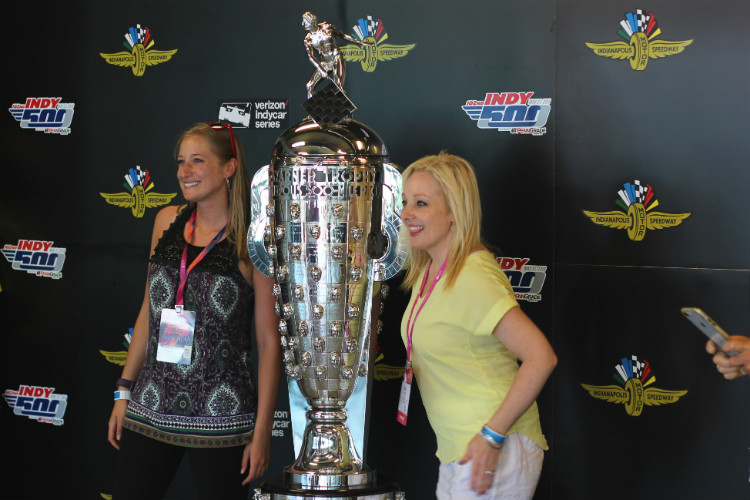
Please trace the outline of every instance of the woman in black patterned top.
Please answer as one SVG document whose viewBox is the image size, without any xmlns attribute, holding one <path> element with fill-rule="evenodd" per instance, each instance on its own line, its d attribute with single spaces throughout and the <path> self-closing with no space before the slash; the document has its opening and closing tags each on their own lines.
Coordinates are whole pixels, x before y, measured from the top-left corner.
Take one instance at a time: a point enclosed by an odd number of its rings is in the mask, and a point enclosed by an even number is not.
<svg viewBox="0 0 750 500">
<path fill-rule="evenodd" d="M 249 181 L 240 144 L 229 125 L 199 123 L 182 134 L 176 146 L 177 176 L 187 205 L 166 207 L 157 214 L 154 226 L 145 298 L 135 325 L 127 360 L 117 387 L 108 436 L 113 447 L 120 449 L 113 496 L 116 500 L 127 498 L 163 498 L 184 454 L 188 455 L 199 496 L 213 498 L 247 498 L 247 484 L 264 473 L 270 460 L 270 436 L 279 383 L 281 358 L 271 280 L 255 269 L 247 255 L 246 236 L 249 223 Z M 251 358 L 251 322 L 255 320 L 259 381 L 256 385 Z"/>
</svg>

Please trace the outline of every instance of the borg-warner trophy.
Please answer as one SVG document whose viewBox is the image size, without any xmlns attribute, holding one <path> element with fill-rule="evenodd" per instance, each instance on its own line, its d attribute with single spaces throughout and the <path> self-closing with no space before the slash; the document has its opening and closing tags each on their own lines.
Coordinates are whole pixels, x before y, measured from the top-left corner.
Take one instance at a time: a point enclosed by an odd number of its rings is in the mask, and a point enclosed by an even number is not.
<svg viewBox="0 0 750 500">
<path fill-rule="evenodd" d="M 376 471 L 366 465 L 360 453 L 362 449 L 367 386 L 370 374 L 371 325 L 378 312 L 372 310 L 374 283 L 394 276 L 402 266 L 406 254 L 398 239 L 401 187 L 401 175 L 389 161 L 383 142 L 373 130 L 350 117 L 354 107 L 343 89 L 343 66 L 332 36 L 344 36 L 328 23 L 318 23 L 313 14 L 305 13 L 302 24 L 310 31 L 304 43 L 317 72 L 308 83 L 308 99 L 303 105 L 310 115 L 284 132 L 275 144 L 270 165 L 259 169 L 252 182 L 252 221 L 247 238 L 252 261 L 260 271 L 273 278 L 285 370 L 288 377 L 293 428 L 296 421 L 306 423 L 303 433 L 294 428 L 296 461 L 284 470 L 280 482 L 265 481 L 255 492 L 255 500 L 316 499 L 402 500 L 404 495 L 395 484 L 378 479 Z M 329 80 L 326 89 L 312 93 L 322 76 Z"/>
</svg>

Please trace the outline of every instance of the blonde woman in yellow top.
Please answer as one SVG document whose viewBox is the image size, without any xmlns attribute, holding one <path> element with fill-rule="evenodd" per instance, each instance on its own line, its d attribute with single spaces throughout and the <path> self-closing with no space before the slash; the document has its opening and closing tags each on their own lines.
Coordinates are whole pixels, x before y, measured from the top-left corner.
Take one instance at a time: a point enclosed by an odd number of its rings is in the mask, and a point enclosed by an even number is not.
<svg viewBox="0 0 750 500">
<path fill-rule="evenodd" d="M 536 488 L 547 444 L 540 427 L 536 398 L 556 365 L 557 357 L 545 336 L 518 306 L 507 278 L 494 257 L 480 242 L 481 210 L 477 181 L 472 166 L 460 157 L 443 153 L 423 158 L 410 165 L 403 174 L 404 183 L 402 217 L 410 244 L 405 285 L 413 290 L 402 321 L 402 337 L 407 348 L 407 379 L 413 369 L 431 426 L 436 434 L 440 466 L 437 499 L 459 498 L 464 499 L 531 498 Z M 405 420 L 408 406 L 402 394 L 398 417 Z"/>
</svg>

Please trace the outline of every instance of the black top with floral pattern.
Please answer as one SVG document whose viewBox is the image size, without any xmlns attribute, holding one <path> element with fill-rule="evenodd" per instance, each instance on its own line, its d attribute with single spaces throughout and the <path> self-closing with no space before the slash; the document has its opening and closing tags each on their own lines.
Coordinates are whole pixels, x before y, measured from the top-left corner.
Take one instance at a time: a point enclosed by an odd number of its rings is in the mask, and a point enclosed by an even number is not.
<svg viewBox="0 0 750 500">
<path fill-rule="evenodd" d="M 174 308 L 182 255 L 186 244 L 182 231 L 192 212 L 187 209 L 181 211 L 157 244 L 148 272 L 149 313 L 149 337 L 145 362 L 135 384 L 123 425 L 128 429 L 167 443 L 191 447 L 221 447 L 238 446 L 249 442 L 256 418 L 257 396 L 251 357 L 251 322 L 253 302 L 253 291 L 240 272 L 234 246 L 225 239 L 216 244 L 189 274 L 184 295 L 185 308 L 197 312 L 191 365 L 183 365 L 156 361 L 161 312 L 164 308 Z M 188 266 L 203 248 L 188 245 Z"/>
</svg>

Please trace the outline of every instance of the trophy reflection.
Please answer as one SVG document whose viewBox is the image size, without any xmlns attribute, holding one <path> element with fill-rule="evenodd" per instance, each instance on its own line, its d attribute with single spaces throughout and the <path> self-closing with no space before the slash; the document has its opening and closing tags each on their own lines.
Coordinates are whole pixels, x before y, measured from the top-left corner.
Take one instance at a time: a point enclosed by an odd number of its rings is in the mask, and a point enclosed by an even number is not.
<svg viewBox="0 0 750 500">
<path fill-rule="evenodd" d="M 308 12 L 303 15 L 303 26 L 309 31 L 304 44 L 316 72 L 307 84 L 308 99 L 303 105 L 310 115 L 284 132 L 275 144 L 270 165 L 257 171 L 252 184 L 252 221 L 247 239 L 252 261 L 261 272 L 273 278 L 285 370 L 288 377 L 293 424 L 304 415 L 305 430 L 295 442 L 297 460 L 283 471 L 281 484 L 265 483 L 254 493 L 257 500 L 326 498 L 357 499 L 404 499 L 404 495 L 395 484 L 378 481 L 376 471 L 366 466 L 360 453 L 363 441 L 369 373 L 372 322 L 377 320 L 377 311 L 372 310 L 374 283 L 392 277 L 400 270 L 406 254 L 397 237 L 400 224 L 401 175 L 389 161 L 384 143 L 372 129 L 350 117 L 355 107 L 343 91 L 344 66 L 333 37 L 351 38 Z M 329 80 L 325 89 L 314 90 L 325 79 Z"/>
</svg>

